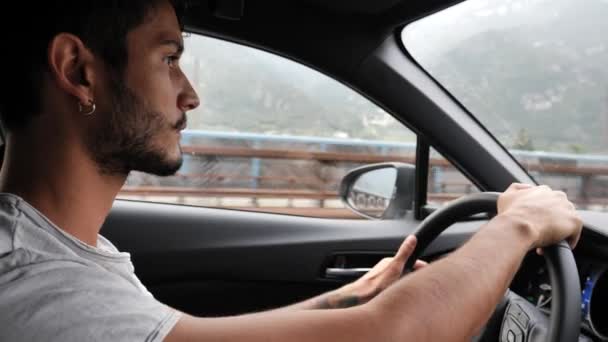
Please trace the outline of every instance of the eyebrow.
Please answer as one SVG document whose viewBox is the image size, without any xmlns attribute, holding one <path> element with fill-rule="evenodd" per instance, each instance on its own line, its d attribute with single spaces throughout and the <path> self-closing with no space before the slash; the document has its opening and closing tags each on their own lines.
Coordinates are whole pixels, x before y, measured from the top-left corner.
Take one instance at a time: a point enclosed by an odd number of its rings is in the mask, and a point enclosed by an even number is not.
<svg viewBox="0 0 608 342">
<path fill-rule="evenodd" d="M 177 52 L 181 54 L 184 50 L 184 46 L 183 42 L 178 40 L 172 39 L 164 39 L 159 43 L 162 45 L 170 45 L 176 47 L 177 51 Z"/>
</svg>

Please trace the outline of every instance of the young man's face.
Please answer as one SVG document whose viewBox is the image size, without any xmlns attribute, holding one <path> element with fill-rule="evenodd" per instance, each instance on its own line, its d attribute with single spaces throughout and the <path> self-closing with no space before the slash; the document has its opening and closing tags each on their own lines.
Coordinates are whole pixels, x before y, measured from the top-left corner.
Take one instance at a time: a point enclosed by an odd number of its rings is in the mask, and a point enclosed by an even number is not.
<svg viewBox="0 0 608 342">
<path fill-rule="evenodd" d="M 128 173 L 131 169 L 160 175 L 169 175 L 175 173 L 181 165 L 180 131 L 186 127 L 186 112 L 195 108 L 199 105 L 198 97 L 178 64 L 183 47 L 182 34 L 174 10 L 168 2 L 163 2 L 153 10 L 143 24 L 131 31 L 127 37 L 128 63 L 124 74 L 109 77 L 103 98 L 104 102 L 101 107 L 109 109 L 90 135 L 89 144 L 94 158 L 103 171 L 109 173 Z"/>
</svg>

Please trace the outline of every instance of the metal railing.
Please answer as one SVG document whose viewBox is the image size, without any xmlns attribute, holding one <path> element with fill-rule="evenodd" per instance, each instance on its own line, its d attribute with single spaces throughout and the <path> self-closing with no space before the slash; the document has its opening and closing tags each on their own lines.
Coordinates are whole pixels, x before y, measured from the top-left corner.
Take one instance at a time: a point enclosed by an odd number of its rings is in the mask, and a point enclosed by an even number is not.
<svg viewBox="0 0 608 342">
<path fill-rule="evenodd" d="M 338 197 L 337 190 L 341 179 L 350 169 L 362 165 L 381 162 L 415 163 L 415 143 L 308 137 L 197 131 L 185 131 L 182 138 L 183 164 L 177 175 L 169 177 L 156 177 L 139 173 L 132 173 L 119 197 L 177 203 L 328 217 L 353 217 L 352 213 L 344 208 Z M 511 151 L 539 182 L 565 191 L 580 209 L 606 210 L 608 201 L 608 156 L 598 156 L 522 151 Z M 478 190 L 443 158 L 436 153 L 431 155 L 429 181 L 429 201 L 439 204 Z"/>
</svg>

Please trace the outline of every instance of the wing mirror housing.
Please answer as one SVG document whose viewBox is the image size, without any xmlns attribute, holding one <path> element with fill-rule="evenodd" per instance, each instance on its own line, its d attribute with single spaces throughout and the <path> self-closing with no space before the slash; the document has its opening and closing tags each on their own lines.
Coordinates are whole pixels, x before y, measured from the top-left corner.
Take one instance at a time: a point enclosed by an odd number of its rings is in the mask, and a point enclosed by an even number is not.
<svg viewBox="0 0 608 342">
<path fill-rule="evenodd" d="M 341 183 L 339 192 L 342 202 L 350 209 L 361 216 L 371 219 L 397 219 L 402 218 L 413 209 L 415 181 L 415 165 L 400 163 L 378 163 L 355 168 L 346 174 Z"/>
</svg>

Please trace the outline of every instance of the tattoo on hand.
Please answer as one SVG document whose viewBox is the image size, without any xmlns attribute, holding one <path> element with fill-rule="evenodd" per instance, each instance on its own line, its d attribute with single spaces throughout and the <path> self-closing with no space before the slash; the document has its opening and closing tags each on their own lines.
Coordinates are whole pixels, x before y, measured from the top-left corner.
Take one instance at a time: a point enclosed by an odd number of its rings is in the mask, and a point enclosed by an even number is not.
<svg viewBox="0 0 608 342">
<path fill-rule="evenodd" d="M 355 296 L 350 296 L 340 299 L 336 304 L 336 308 L 345 308 L 355 306 L 360 304 L 361 302 L 360 298 Z"/>
<path fill-rule="evenodd" d="M 335 300 L 331 300 L 328 298 L 326 298 L 320 302 L 318 308 L 321 309 L 332 309 L 345 308 L 352 307 L 358 305 L 362 302 L 360 298 L 355 296 L 348 296 Z"/>
<path fill-rule="evenodd" d="M 381 288 L 375 290 L 370 294 L 362 296 L 352 295 L 353 294 L 345 295 L 336 295 L 324 296 L 318 303 L 314 308 L 321 309 L 332 309 L 347 308 L 363 304 L 380 294 L 384 290 Z"/>
</svg>

